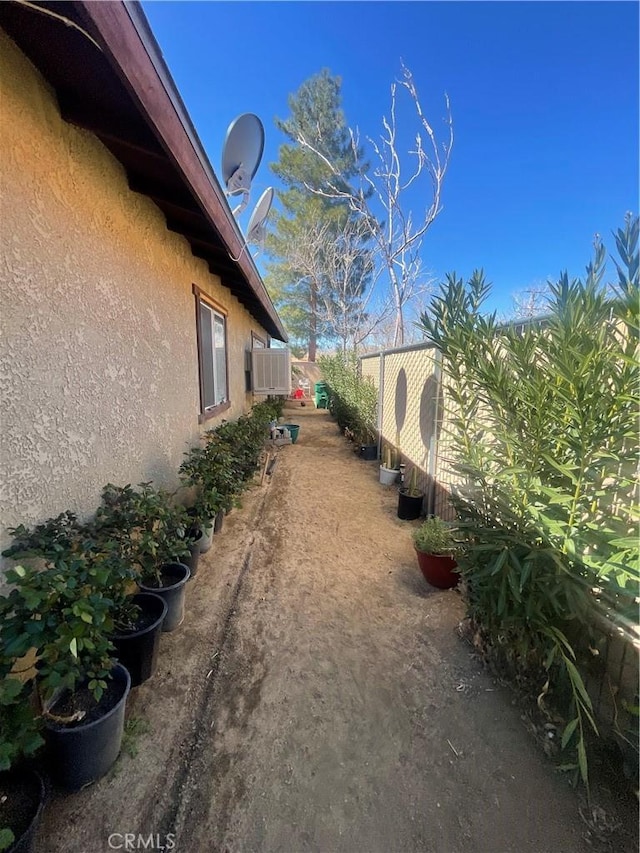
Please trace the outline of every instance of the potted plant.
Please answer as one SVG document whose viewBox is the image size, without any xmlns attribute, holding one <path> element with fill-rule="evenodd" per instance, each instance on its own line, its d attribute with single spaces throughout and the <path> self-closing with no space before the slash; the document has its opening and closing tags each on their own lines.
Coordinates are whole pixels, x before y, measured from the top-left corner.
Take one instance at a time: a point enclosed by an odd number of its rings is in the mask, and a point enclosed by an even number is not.
<svg viewBox="0 0 640 853">
<path fill-rule="evenodd" d="M 421 516 L 424 494 L 417 486 L 417 469 L 414 465 L 412 469 L 408 487 L 401 487 L 399 490 L 399 496 L 397 513 L 397 517 L 404 520 L 415 520 Z"/>
<path fill-rule="evenodd" d="M 22 682 L 12 670 L 15 662 L 0 651 L 0 851 L 31 853 L 33 841 L 45 802 L 45 788 L 42 778 L 29 764 L 29 760 L 44 743 L 39 731 L 38 720 L 31 705 L 29 685 Z"/>
<path fill-rule="evenodd" d="M 212 476 L 212 461 L 206 448 L 194 446 L 187 451 L 179 470 L 181 479 L 184 486 L 195 490 L 195 499 L 187 511 L 191 521 L 192 539 L 198 539 L 200 553 L 205 553 L 211 548 L 215 518 L 221 507 L 221 499 Z M 198 538 L 198 532 L 202 535 Z"/>
<path fill-rule="evenodd" d="M 159 652 L 160 637 L 168 610 L 168 605 L 162 597 L 154 593 L 140 592 L 131 596 L 129 601 L 132 606 L 128 616 L 116 619 L 114 631 L 110 638 L 113 643 L 117 659 L 129 671 L 132 687 L 136 687 L 148 680 L 156 671 Z"/>
<path fill-rule="evenodd" d="M 166 611 L 166 604 L 156 595 L 137 593 L 137 576 L 131 561 L 122 555 L 118 540 L 93 520 L 81 525 L 74 513 L 66 512 L 29 530 L 23 524 L 11 531 L 14 537 L 12 546 L 4 551 L 2 555 L 21 560 L 37 558 L 54 564 L 67 563 L 77 555 L 84 555 L 93 560 L 108 561 L 109 573 L 104 592 L 110 605 L 110 614 L 114 627 L 111 637 L 118 659 L 130 672 L 132 686 L 136 686 L 151 676 L 155 670 L 159 646 L 159 636 Z"/>
<path fill-rule="evenodd" d="M 379 478 L 382 485 L 392 485 L 395 483 L 400 472 L 396 462 L 396 454 L 394 449 L 386 445 L 383 452 L 383 460 L 380 466 Z"/>
<path fill-rule="evenodd" d="M 370 461 L 378 459 L 378 444 L 376 434 L 368 425 L 361 423 L 357 431 L 357 442 L 359 457 L 364 460 Z"/>
<path fill-rule="evenodd" d="M 150 482 L 139 483 L 138 492 L 129 484 L 121 488 L 108 483 L 103 489 L 102 503 L 97 512 L 94 522 L 101 535 L 108 536 L 117 543 L 121 557 L 135 569 L 139 590 L 159 595 L 168 604 L 161 631 L 174 631 L 183 621 L 186 584 L 190 575 L 189 567 L 180 561 L 189 554 L 186 532 L 189 526 L 189 518 L 184 508 L 173 505 L 170 494 L 162 489 L 155 489 Z"/>
<path fill-rule="evenodd" d="M 7 581 L 14 586 L 8 595 L 0 600 L 0 636 L 6 656 L 14 662 L 33 654 L 35 662 L 25 689 L 33 692 L 42 721 L 53 778 L 62 786 L 76 791 L 98 779 L 108 771 L 119 754 L 124 727 L 124 709 L 130 686 L 130 675 L 123 666 L 115 662 L 110 637 L 114 630 L 112 602 L 109 597 L 113 572 L 118 573 L 119 567 L 113 556 L 89 551 L 74 553 L 61 549 L 56 557 L 45 560 L 43 567 L 17 565 L 7 571 Z"/>
<path fill-rule="evenodd" d="M 455 586 L 458 582 L 460 576 L 456 570 L 457 564 L 454 556 L 456 549 L 456 542 L 453 536 L 453 528 L 441 519 L 437 517 L 428 517 L 413 533 L 413 540 L 420 568 L 426 581 L 431 585 L 440 588 L 447 589 Z"/>
</svg>

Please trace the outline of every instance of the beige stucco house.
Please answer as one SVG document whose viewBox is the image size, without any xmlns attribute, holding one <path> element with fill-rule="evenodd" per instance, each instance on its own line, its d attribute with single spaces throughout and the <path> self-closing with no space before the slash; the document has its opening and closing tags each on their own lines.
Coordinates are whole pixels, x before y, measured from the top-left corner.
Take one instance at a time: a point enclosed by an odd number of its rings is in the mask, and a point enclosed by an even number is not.
<svg viewBox="0 0 640 853">
<path fill-rule="evenodd" d="M 18 3 L 0 3 L 0 178 L 1 182 L 0 363 L 0 547 L 7 546 L 7 529 L 21 522 L 32 524 L 68 509 L 87 515 L 96 508 L 103 484 L 149 481 L 172 488 L 184 452 L 208 428 L 248 410 L 253 402 L 246 351 L 287 337 L 236 223 L 138 4 L 77 2 L 43 4 L 53 15 Z M 231 117 L 220 116 L 221 129 Z"/>
</svg>

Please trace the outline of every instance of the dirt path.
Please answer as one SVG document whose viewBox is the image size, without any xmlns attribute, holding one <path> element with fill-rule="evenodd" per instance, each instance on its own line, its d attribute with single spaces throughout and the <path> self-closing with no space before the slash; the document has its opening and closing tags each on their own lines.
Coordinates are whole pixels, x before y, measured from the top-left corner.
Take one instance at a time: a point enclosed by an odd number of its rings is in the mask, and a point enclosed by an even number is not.
<svg viewBox="0 0 640 853">
<path fill-rule="evenodd" d="M 110 777 L 72 797 L 56 797 L 47 811 L 37 849 L 43 853 L 99 853 L 124 847 L 124 833 L 154 834 L 155 849 L 173 844 L 178 853 L 304 853 L 401 853 L 510 853 L 578 853 L 587 849 L 576 793 L 557 777 L 527 733 L 508 692 L 491 682 L 454 631 L 464 609 L 458 592 L 430 590 L 419 573 L 410 540 L 411 524 L 397 520 L 395 493 L 378 485 L 376 464 L 357 460 L 325 411 L 306 407 L 287 410 L 287 419 L 302 424 L 298 443 L 281 449 L 270 485 L 254 489 L 242 510 L 232 513 L 189 589 L 187 617 L 182 628 L 164 638 L 158 675 L 133 695 L 128 715 L 149 720 L 151 732 L 137 739 L 138 757 L 123 757 Z"/>
</svg>

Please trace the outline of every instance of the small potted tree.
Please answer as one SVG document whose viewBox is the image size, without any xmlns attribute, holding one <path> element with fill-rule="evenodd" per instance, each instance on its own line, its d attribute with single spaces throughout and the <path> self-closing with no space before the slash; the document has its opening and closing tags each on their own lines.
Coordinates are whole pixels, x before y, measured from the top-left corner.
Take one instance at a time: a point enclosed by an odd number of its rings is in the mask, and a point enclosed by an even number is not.
<svg viewBox="0 0 640 853">
<path fill-rule="evenodd" d="M 456 570 L 457 564 L 454 556 L 457 544 L 453 536 L 453 528 L 441 519 L 437 517 L 428 517 L 413 533 L 413 540 L 420 568 L 426 581 L 431 585 L 440 588 L 446 589 L 454 587 L 458 583 L 459 574 Z"/>
<path fill-rule="evenodd" d="M 142 482 L 137 492 L 129 484 L 121 488 L 108 483 L 103 489 L 102 504 L 96 513 L 95 522 L 96 528 L 102 536 L 108 536 L 117 543 L 121 558 L 135 568 L 138 585 L 141 591 L 157 594 L 167 603 L 167 612 L 161 629 L 166 632 L 175 630 L 183 621 L 186 584 L 190 576 L 190 569 L 181 560 L 190 554 L 186 534 L 189 524 L 189 518 L 184 508 L 173 505 L 170 494 L 163 490 L 153 488 L 150 482 Z"/>
<path fill-rule="evenodd" d="M 52 775 L 62 787 L 78 790 L 103 776 L 110 768 L 119 754 L 123 734 L 125 705 L 130 686 L 130 675 L 123 666 L 115 662 L 110 637 L 114 630 L 113 607 L 109 595 L 114 573 L 119 573 L 119 565 L 112 556 L 88 552 L 71 553 L 61 550 L 57 558 L 46 560 L 44 567 L 18 565 L 7 571 L 7 580 L 13 587 L 8 596 L 0 599 L 0 636 L 6 657 L 17 662 L 32 653 L 35 663 L 25 689 L 33 691 L 42 720 Z"/>
<path fill-rule="evenodd" d="M 215 483 L 212 480 L 211 459 L 206 448 L 195 446 L 187 451 L 179 470 L 181 479 L 184 486 L 195 490 L 195 498 L 187 511 L 190 518 L 190 528 L 193 540 L 198 542 L 200 553 L 205 553 L 211 548 L 215 518 L 221 506 Z"/>
<path fill-rule="evenodd" d="M 93 520 L 81 525 L 73 513 L 66 512 L 28 530 L 23 524 L 12 530 L 14 538 L 12 545 L 2 554 L 19 560 L 41 559 L 50 564 L 65 566 L 79 554 L 109 567 L 109 573 L 105 580 L 105 595 L 110 603 L 110 615 L 115 629 L 110 638 L 114 644 L 117 658 L 129 671 L 134 687 L 153 675 L 157 659 L 160 632 L 166 611 L 166 605 L 157 595 L 137 593 L 137 577 L 132 563 L 122 556 L 119 542 Z"/>
<path fill-rule="evenodd" d="M 424 492 L 417 488 L 417 468 L 414 466 L 411 471 L 408 487 L 401 486 L 399 490 L 399 496 L 397 514 L 398 518 L 405 520 L 415 520 L 421 516 L 424 496 Z"/>
</svg>

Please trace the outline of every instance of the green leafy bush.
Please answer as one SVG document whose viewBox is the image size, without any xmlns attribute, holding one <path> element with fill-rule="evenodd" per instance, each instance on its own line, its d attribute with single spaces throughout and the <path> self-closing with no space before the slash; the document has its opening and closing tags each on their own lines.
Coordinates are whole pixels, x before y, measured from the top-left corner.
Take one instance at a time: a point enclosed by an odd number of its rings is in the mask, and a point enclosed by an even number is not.
<svg viewBox="0 0 640 853">
<path fill-rule="evenodd" d="M 269 421 L 279 418 L 284 403 L 276 397 L 256 404 L 248 415 L 243 415 L 235 421 L 226 421 L 205 433 L 203 446 L 193 446 L 186 454 L 180 468 L 180 476 L 184 485 L 195 487 L 196 493 L 193 508 L 196 521 L 201 523 L 213 518 L 220 510 L 229 511 L 247 487 L 257 469 L 264 448 Z"/>
<path fill-rule="evenodd" d="M 35 650 L 35 685 L 42 704 L 50 699 L 60 687 L 73 691 L 79 684 L 86 683 L 98 702 L 106 686 L 106 681 L 113 666 L 111 636 L 114 630 L 113 607 L 109 594 L 113 557 L 79 553 L 62 558 L 41 568 L 19 565 L 6 571 L 7 581 L 14 586 L 8 596 L 0 599 L 0 634 L 6 658 L 14 663 Z"/>
<path fill-rule="evenodd" d="M 5 771 L 16 765 L 22 759 L 32 755 L 43 745 L 44 741 L 39 732 L 39 718 L 32 705 L 31 698 L 33 688 L 29 680 L 24 683 L 9 671 L 15 662 L 6 658 L 0 662 L 0 771 Z"/>
<path fill-rule="evenodd" d="M 98 539 L 112 544 L 121 560 L 135 569 L 141 580 L 146 583 L 161 583 L 161 566 L 189 555 L 189 550 L 186 535 L 190 522 L 184 507 L 174 504 L 172 494 L 162 489 L 154 488 L 150 481 L 138 484 L 138 490 L 133 489 L 130 484 L 120 487 L 108 483 L 103 489 L 102 502 L 93 520 L 93 528 Z"/>
<path fill-rule="evenodd" d="M 636 455 L 638 398 L 638 220 L 628 217 L 625 228 L 614 234 L 620 260 L 615 262 L 619 281 L 608 289 L 602 285 L 606 253 L 599 240 L 585 279 L 570 281 L 565 273 L 551 289 L 545 322 L 506 327 L 480 311 L 490 288 L 480 270 L 465 284 L 452 273 L 420 322 L 428 337 L 442 354 L 450 412 L 445 425 L 452 443 L 458 486 L 452 495 L 467 548 L 457 560 L 462 574 L 468 580 L 469 614 L 515 674 L 525 673 L 538 682 L 540 696 L 560 708 L 566 719 L 561 745 L 574 751 L 573 767 L 587 784 L 587 734 L 597 730 L 583 676 L 596 613 L 604 613 L 623 629 L 637 619 L 638 584 Z"/>
<path fill-rule="evenodd" d="M 369 378 L 363 378 L 359 373 L 357 356 L 352 353 L 345 354 L 341 353 L 334 356 L 320 358 L 319 365 L 329 389 L 329 408 L 341 428 L 349 432 L 356 442 L 366 444 L 377 441 L 377 390 Z"/>
<path fill-rule="evenodd" d="M 420 526 L 414 530 L 412 535 L 415 546 L 417 550 L 428 554 L 439 555 L 450 555 L 455 552 L 457 544 L 454 538 L 454 531 L 451 525 L 437 517 L 428 517 Z"/>
</svg>

